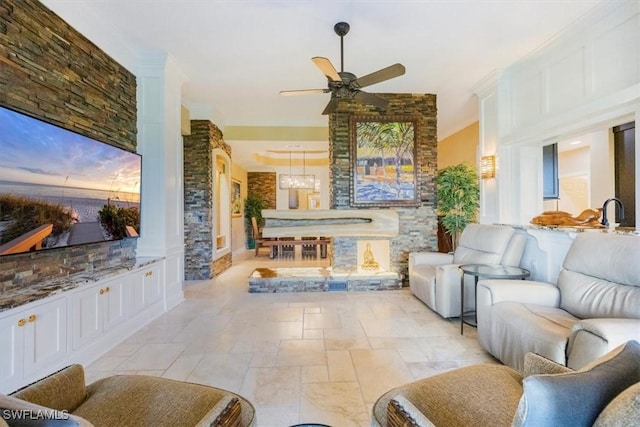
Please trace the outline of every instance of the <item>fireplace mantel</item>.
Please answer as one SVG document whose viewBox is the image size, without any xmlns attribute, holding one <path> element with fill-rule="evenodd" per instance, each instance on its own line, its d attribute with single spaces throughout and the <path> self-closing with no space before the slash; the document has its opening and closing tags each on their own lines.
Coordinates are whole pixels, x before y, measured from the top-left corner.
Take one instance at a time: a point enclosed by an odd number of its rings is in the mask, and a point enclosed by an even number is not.
<svg viewBox="0 0 640 427">
<path fill-rule="evenodd" d="M 399 218 L 397 212 L 391 209 L 381 210 L 347 209 L 343 210 L 262 210 L 262 216 L 266 221 L 262 233 L 263 237 L 319 236 L 332 237 L 396 237 L 399 232 Z"/>
</svg>

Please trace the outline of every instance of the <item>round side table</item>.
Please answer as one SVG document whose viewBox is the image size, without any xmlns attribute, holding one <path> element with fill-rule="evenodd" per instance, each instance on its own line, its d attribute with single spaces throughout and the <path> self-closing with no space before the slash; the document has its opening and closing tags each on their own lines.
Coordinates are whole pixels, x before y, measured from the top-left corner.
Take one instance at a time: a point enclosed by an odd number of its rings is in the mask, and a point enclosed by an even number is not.
<svg viewBox="0 0 640 427">
<path fill-rule="evenodd" d="M 462 273 L 460 285 L 461 287 L 461 335 L 463 335 L 464 323 L 474 327 L 477 327 L 477 314 L 476 310 L 477 304 L 477 285 L 480 278 L 485 279 L 524 279 L 530 276 L 530 271 L 519 267 L 487 264 L 466 264 L 458 266 Z M 464 275 L 466 274 L 474 276 L 474 310 L 466 312 L 464 310 Z"/>
</svg>

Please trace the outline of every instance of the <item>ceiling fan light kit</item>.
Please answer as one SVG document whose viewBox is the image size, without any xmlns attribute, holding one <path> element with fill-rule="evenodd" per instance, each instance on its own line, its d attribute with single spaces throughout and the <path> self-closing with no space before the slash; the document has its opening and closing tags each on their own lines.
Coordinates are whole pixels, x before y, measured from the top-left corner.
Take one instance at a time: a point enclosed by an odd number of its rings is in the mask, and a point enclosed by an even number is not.
<svg viewBox="0 0 640 427">
<path fill-rule="evenodd" d="M 320 57 L 313 57 L 312 61 L 328 79 L 328 89 L 314 89 L 281 91 L 280 94 L 284 96 L 314 93 L 331 93 L 331 99 L 323 111 L 323 115 L 330 114 L 335 111 L 339 99 L 353 99 L 363 104 L 372 105 L 380 109 L 386 109 L 389 101 L 377 95 L 361 91 L 361 89 L 405 74 L 405 67 L 401 64 L 397 63 L 359 78 L 352 73 L 344 71 L 344 56 L 343 39 L 350 29 L 349 23 L 341 22 L 334 25 L 334 31 L 340 38 L 340 53 L 341 67 L 339 73 L 328 58 Z"/>
</svg>

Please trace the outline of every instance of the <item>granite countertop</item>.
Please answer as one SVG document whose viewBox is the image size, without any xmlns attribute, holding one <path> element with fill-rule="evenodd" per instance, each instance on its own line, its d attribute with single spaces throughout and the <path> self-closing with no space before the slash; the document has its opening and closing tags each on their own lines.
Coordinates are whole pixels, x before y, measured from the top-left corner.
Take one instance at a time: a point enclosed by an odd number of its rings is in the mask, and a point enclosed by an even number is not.
<svg viewBox="0 0 640 427">
<path fill-rule="evenodd" d="M 149 265 L 161 260 L 160 258 L 143 257 L 145 258 L 137 258 L 134 263 L 128 266 L 121 266 L 104 269 L 91 272 L 86 271 L 82 271 L 70 274 L 64 278 L 59 277 L 22 287 L 19 287 L 3 293 L 0 297 L 0 312 L 21 306 L 29 303 L 65 292 L 85 285 L 89 285 L 127 272 L 136 269 Z"/>
<path fill-rule="evenodd" d="M 630 227 L 619 227 L 613 230 L 606 228 L 599 228 L 579 226 L 548 226 L 528 224 L 526 225 L 500 224 L 496 225 L 504 225 L 512 227 L 516 229 L 531 230 L 547 230 L 568 233 L 592 232 L 611 233 L 620 234 L 639 235 L 640 237 L 640 230 Z"/>
</svg>

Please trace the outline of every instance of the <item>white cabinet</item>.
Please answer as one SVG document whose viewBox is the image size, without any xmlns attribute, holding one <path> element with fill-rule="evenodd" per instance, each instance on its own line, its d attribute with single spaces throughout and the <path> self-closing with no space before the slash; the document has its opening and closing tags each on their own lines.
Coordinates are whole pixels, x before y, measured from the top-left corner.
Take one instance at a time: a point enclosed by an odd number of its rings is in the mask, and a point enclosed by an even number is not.
<svg viewBox="0 0 640 427">
<path fill-rule="evenodd" d="M 83 283 L 67 291 L 12 309 L 0 312 L 0 393 L 9 393 L 72 363 L 90 364 L 113 347 L 165 311 L 164 261 L 154 260 L 128 271 L 91 283 Z M 173 299 L 177 301 L 182 300 L 182 294 Z"/>
<path fill-rule="evenodd" d="M 131 292 L 131 287 L 126 286 L 125 277 L 107 281 L 101 282 L 86 289 L 81 290 L 72 294 L 72 349 L 75 350 L 92 341 L 104 332 L 125 320 L 129 314 L 128 303 L 130 299 L 126 297 L 127 292 Z"/>
<path fill-rule="evenodd" d="M 134 280 L 134 310 L 138 311 L 147 307 L 161 300 L 163 295 L 160 265 L 155 264 L 141 269 L 136 274 Z"/>
<path fill-rule="evenodd" d="M 67 356 L 67 298 L 59 297 L 16 312 L 0 320 L 0 347 L 2 354 L 2 362 L 0 366 L 0 390 L 5 393 L 25 378 L 35 374 L 39 371 L 55 365 Z"/>
</svg>

